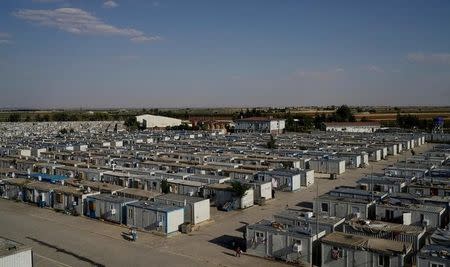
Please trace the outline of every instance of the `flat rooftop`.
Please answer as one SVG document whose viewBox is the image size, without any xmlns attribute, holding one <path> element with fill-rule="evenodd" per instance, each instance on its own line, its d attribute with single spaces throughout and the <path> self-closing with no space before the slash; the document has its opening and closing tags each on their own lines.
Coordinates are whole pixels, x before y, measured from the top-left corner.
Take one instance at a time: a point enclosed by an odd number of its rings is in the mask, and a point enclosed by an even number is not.
<svg viewBox="0 0 450 267">
<path fill-rule="evenodd" d="M 160 195 L 161 193 L 153 191 L 144 190 L 135 188 L 124 188 L 124 189 L 117 192 L 118 195 L 131 198 L 138 198 L 143 199 L 141 198 L 147 199 L 151 199 L 155 197 Z"/>
<path fill-rule="evenodd" d="M 25 245 L 15 241 L 1 237 L 0 238 L 0 258 L 6 256 L 10 255 L 26 250 L 31 250 L 31 248 Z"/>
<path fill-rule="evenodd" d="M 176 194 L 172 193 L 167 194 L 161 195 L 155 197 L 155 199 L 169 200 L 172 201 L 182 202 L 186 201 L 188 203 L 194 203 L 202 201 L 206 200 L 205 199 L 200 197 L 196 197 L 185 195 Z"/>
<path fill-rule="evenodd" d="M 273 231 L 282 233 L 300 235 L 309 237 L 313 237 L 317 234 L 316 233 L 315 229 L 308 229 L 299 227 L 295 227 L 285 228 L 282 224 L 275 222 L 274 222 L 267 220 L 262 220 L 254 224 L 246 226 L 248 227 L 248 228 L 257 230 L 274 232 Z M 320 231 L 319 234 L 325 234 L 325 231 Z"/>
<path fill-rule="evenodd" d="M 368 204 L 374 202 L 374 200 L 363 199 L 359 198 L 355 198 L 343 196 L 338 196 L 325 194 L 320 196 L 316 199 L 323 200 L 327 200 L 343 202 L 352 203 L 364 204 Z"/>
<path fill-rule="evenodd" d="M 448 246 L 439 245 L 433 244 L 428 244 L 430 245 L 425 245 L 420 251 L 418 254 L 420 258 L 426 258 L 431 259 L 435 258 L 437 260 L 445 260 L 450 261 L 450 247 Z"/>
<path fill-rule="evenodd" d="M 116 195 L 104 194 L 100 194 L 96 195 L 93 195 L 88 197 L 88 198 L 97 200 L 102 201 L 110 202 L 115 203 L 123 203 L 123 204 L 132 202 L 136 202 L 138 200 L 134 199 L 125 197 L 118 196 Z"/>
<path fill-rule="evenodd" d="M 366 236 L 354 235 L 344 233 L 340 232 L 334 232 L 327 235 L 321 240 L 323 243 L 328 244 L 335 246 L 342 246 L 359 250 L 367 250 L 380 253 L 389 254 L 404 254 L 404 248 L 408 253 L 412 247 L 411 243 L 397 241 L 384 239 L 380 239 Z"/>
<path fill-rule="evenodd" d="M 283 218 L 287 219 L 304 220 L 308 220 L 312 222 L 316 222 L 316 221 L 321 224 L 329 224 L 334 225 L 344 221 L 346 219 L 344 218 L 343 218 L 331 216 L 318 215 L 318 216 L 314 215 L 311 218 L 307 219 L 306 214 L 306 212 L 295 210 L 287 209 L 289 210 L 284 210 L 275 214 L 274 216 Z"/>
<path fill-rule="evenodd" d="M 350 226 L 354 229 L 357 230 L 375 232 L 391 232 L 411 234 L 418 235 L 424 232 L 424 228 L 418 226 L 410 225 L 406 225 L 387 222 L 382 221 L 368 220 L 353 219 L 345 222 L 345 224 Z"/>
<path fill-rule="evenodd" d="M 128 204 L 128 206 L 130 206 L 148 210 L 165 212 L 169 212 L 181 209 L 183 209 L 182 207 L 178 207 L 173 205 L 169 205 L 147 201 L 139 201 L 137 202 L 136 202 Z"/>
</svg>

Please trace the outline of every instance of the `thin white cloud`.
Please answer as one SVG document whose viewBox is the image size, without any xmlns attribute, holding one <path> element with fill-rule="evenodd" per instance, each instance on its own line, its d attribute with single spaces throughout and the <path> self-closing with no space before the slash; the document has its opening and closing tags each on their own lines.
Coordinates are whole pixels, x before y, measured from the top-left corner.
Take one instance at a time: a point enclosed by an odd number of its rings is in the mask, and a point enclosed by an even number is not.
<svg viewBox="0 0 450 267">
<path fill-rule="evenodd" d="M 103 5 L 104 8 L 114 8 L 120 6 L 117 3 L 111 0 L 104 2 Z"/>
<path fill-rule="evenodd" d="M 32 0 L 32 2 L 39 3 L 55 3 L 62 2 L 65 0 Z"/>
<path fill-rule="evenodd" d="M 8 33 L 4 32 L 0 32 L 0 39 L 8 39 L 12 36 Z"/>
<path fill-rule="evenodd" d="M 157 1 L 153 1 L 152 4 L 154 7 L 157 7 L 161 4 Z"/>
<path fill-rule="evenodd" d="M 306 78 L 311 79 L 324 80 L 337 77 L 340 74 L 344 73 L 346 71 L 342 68 L 335 68 L 335 69 L 320 71 L 299 69 L 294 72 L 294 76 L 300 78 Z"/>
<path fill-rule="evenodd" d="M 38 10 L 22 9 L 12 14 L 16 17 L 27 21 L 31 23 L 58 29 L 69 33 L 81 35 L 93 35 L 116 36 L 121 36 L 130 38 L 131 41 L 138 42 L 161 40 L 161 37 L 155 36 L 147 36 L 141 31 L 131 28 L 122 28 L 111 25 L 104 22 L 98 18 L 81 9 L 75 8 L 58 8 L 60 9 L 48 10 Z"/>
<path fill-rule="evenodd" d="M 158 41 L 162 40 L 162 37 L 158 36 L 149 36 L 151 37 L 145 36 L 137 36 L 130 39 L 132 42 L 139 43 L 155 41 Z"/>
<path fill-rule="evenodd" d="M 369 65 L 364 68 L 370 72 L 381 73 L 385 72 L 384 71 L 381 67 L 374 65 Z"/>
<path fill-rule="evenodd" d="M 11 35 L 8 33 L 4 32 L 0 32 L 0 44 L 10 44 L 12 43 L 11 39 Z"/>
<path fill-rule="evenodd" d="M 450 53 L 423 53 L 417 52 L 419 53 L 410 53 L 407 55 L 407 59 L 411 62 L 417 63 L 438 64 L 450 64 Z"/>
</svg>

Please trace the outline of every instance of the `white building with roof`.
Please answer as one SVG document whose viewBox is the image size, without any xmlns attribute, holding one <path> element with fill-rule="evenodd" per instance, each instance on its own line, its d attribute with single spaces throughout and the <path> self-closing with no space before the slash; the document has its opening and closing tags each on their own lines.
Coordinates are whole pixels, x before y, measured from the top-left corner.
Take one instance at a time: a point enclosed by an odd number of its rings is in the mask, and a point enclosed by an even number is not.
<svg viewBox="0 0 450 267">
<path fill-rule="evenodd" d="M 381 126 L 379 122 L 332 122 L 328 123 L 325 123 L 326 131 L 348 132 L 370 133 L 372 133 L 376 131 L 381 128 Z"/>
<path fill-rule="evenodd" d="M 146 128 L 163 128 L 177 126 L 181 125 L 183 121 L 179 119 L 169 117 L 144 114 L 146 115 L 142 115 L 136 116 L 136 118 L 137 122 L 141 124 Z"/>
<path fill-rule="evenodd" d="M 235 121 L 235 132 L 256 132 L 263 133 L 280 134 L 284 132 L 285 126 L 285 119 L 277 119 L 261 117 L 252 117 L 248 118 L 239 119 Z"/>
</svg>

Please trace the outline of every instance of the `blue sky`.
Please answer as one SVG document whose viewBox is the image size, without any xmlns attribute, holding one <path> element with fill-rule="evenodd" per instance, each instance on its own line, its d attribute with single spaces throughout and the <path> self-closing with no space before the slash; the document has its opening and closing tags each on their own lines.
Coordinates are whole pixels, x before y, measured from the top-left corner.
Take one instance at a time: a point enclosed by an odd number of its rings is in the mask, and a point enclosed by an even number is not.
<svg viewBox="0 0 450 267">
<path fill-rule="evenodd" d="M 225 106 L 284 106 L 348 104 L 353 105 L 450 105 L 450 1 L 289 1 L 231 0 L 227 1 L 103 0 L 0 0 L 0 107 L 67 108 L 112 107 L 202 107 Z"/>
</svg>

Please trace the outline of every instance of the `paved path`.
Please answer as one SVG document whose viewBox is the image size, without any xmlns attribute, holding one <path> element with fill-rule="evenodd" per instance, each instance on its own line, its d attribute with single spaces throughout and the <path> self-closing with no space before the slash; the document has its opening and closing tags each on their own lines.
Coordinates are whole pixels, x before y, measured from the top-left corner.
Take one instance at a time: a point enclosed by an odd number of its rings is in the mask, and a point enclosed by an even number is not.
<svg viewBox="0 0 450 267">
<path fill-rule="evenodd" d="M 324 178 L 316 178 L 316 185 L 309 189 L 291 193 L 287 192 L 278 192 L 275 200 L 268 201 L 266 206 L 255 206 L 242 211 L 222 212 L 212 210 L 214 223 L 202 226 L 199 230 L 187 235 L 181 235 L 169 238 L 165 238 L 145 233 L 139 233 L 139 239 L 136 243 L 123 240 L 120 233 L 127 230 L 120 226 L 101 222 L 82 217 L 74 217 L 29 205 L 8 200 L 0 200 L 0 235 L 32 246 L 35 254 L 35 266 L 173 266 L 286 266 L 281 262 L 275 262 L 248 256 L 237 258 L 233 256 L 233 252 L 225 247 L 233 237 L 242 237 L 241 231 L 246 224 L 253 223 L 266 218 L 270 219 L 274 213 L 283 209 L 287 206 L 295 207 L 301 203 L 309 203 L 316 195 L 317 189 L 322 194 L 337 186 L 344 185 L 354 185 L 356 180 L 372 171 L 379 172 L 386 166 L 411 155 L 409 151 L 399 156 L 391 157 L 386 160 L 371 164 L 368 168 L 349 170 L 335 181 Z M 426 145 L 415 149 L 417 153 L 430 149 L 432 145 Z"/>
</svg>

